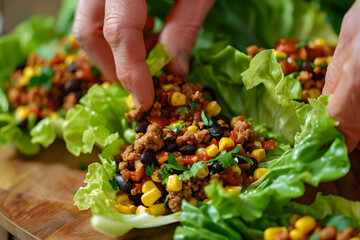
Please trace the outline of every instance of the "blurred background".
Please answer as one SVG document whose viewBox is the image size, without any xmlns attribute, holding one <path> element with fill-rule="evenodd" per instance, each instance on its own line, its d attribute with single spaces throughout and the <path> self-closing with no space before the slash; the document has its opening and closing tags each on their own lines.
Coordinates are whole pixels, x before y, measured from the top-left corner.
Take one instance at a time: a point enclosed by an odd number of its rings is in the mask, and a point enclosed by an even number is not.
<svg viewBox="0 0 360 240">
<path fill-rule="evenodd" d="M 0 34 L 4 34 L 8 33 L 20 22 L 24 20 L 29 16 L 33 14 L 50 15 L 57 15 L 60 8 L 61 0 L 49 0 L 51 1 L 43 0 L 0 0 Z"/>
</svg>

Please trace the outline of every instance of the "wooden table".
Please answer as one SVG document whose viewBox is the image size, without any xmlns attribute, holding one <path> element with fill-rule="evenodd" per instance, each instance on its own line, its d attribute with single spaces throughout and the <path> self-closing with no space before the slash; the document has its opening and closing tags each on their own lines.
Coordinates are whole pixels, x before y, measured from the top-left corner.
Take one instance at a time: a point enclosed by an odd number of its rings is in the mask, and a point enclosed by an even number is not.
<svg viewBox="0 0 360 240">
<path fill-rule="evenodd" d="M 16 151 L 15 147 L 0 148 L 0 226 L 18 238 L 26 240 L 31 239 L 112 239 L 95 231 L 90 224 L 91 211 L 79 211 L 73 204 L 74 191 L 84 185 L 86 171 L 78 169 L 79 163 L 89 164 L 97 160 L 98 149 L 92 154 L 76 158 L 67 152 L 63 142 L 58 141 L 49 148 L 43 150 L 39 155 L 31 157 L 25 156 Z M 334 182 L 321 184 L 318 188 L 309 187 L 305 195 L 298 200 L 308 204 L 314 199 L 316 192 L 320 190 L 326 194 L 334 194 L 341 195 L 353 200 L 360 200 L 360 152 L 357 151 L 351 155 L 352 161 L 352 168 L 349 174 L 343 178 Z M 118 239 L 172 239 L 176 224 L 162 227 L 142 230 L 137 229 Z M 0 239 L 6 234 L 0 228 Z"/>
</svg>

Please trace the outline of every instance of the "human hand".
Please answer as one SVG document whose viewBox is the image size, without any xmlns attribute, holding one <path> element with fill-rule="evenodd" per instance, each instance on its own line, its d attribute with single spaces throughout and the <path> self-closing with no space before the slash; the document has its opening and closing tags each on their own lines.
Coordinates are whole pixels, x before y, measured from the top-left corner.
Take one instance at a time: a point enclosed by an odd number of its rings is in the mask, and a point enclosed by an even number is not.
<svg viewBox="0 0 360 240">
<path fill-rule="evenodd" d="M 338 129 L 344 134 L 349 153 L 352 151 L 358 146 L 359 149 L 360 133 L 360 22 L 357 20 L 360 13 L 360 0 L 357 0 L 344 17 L 339 38 L 339 42 L 337 46 L 332 60 L 328 68 L 325 80 L 325 85 L 323 90 L 323 94 L 334 94 L 328 105 L 328 109 L 330 116 L 340 122 Z"/>
<path fill-rule="evenodd" d="M 146 111 L 152 106 L 154 99 L 154 89 L 151 75 L 145 61 L 146 55 L 145 43 L 142 32 L 146 22 L 147 14 L 146 0 L 79 0 L 77 6 L 73 30 L 73 34 L 78 43 L 87 53 L 92 63 L 99 67 L 100 70 L 112 81 L 120 81 L 124 88 L 131 92 L 136 106 L 140 111 Z M 207 14 L 215 0 L 176 0 L 164 24 L 164 26 L 158 37 L 158 42 L 166 44 L 169 52 L 173 58 L 166 68 L 166 71 L 182 76 L 188 72 L 189 66 L 189 59 L 199 31 L 204 20 Z"/>
</svg>

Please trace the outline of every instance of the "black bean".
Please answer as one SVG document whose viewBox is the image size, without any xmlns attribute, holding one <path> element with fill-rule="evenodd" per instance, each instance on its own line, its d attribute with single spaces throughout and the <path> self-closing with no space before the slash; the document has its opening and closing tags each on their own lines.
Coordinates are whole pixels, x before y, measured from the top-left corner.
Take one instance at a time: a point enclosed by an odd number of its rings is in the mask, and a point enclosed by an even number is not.
<svg viewBox="0 0 360 240">
<path fill-rule="evenodd" d="M 313 71 L 313 68 L 309 62 L 305 61 L 302 63 L 302 69 L 310 73 L 314 72 Z"/>
<path fill-rule="evenodd" d="M 72 63 L 67 66 L 67 70 L 73 73 L 75 73 L 77 69 L 77 67 L 75 63 Z"/>
<path fill-rule="evenodd" d="M 178 174 L 178 175 L 182 173 L 184 171 L 178 170 L 176 170 L 172 168 L 171 167 L 168 171 L 169 174 L 173 175 L 174 174 Z"/>
<path fill-rule="evenodd" d="M 28 118 L 25 119 L 19 122 L 17 126 L 21 129 L 24 130 L 27 128 L 28 122 Z"/>
<path fill-rule="evenodd" d="M 23 63 L 19 65 L 16 67 L 16 70 L 21 70 L 25 68 L 26 67 L 26 63 Z"/>
<path fill-rule="evenodd" d="M 219 139 L 223 136 L 224 132 L 226 129 L 222 127 L 219 124 L 218 125 L 216 121 L 213 121 L 213 123 L 208 129 L 211 135 L 217 139 Z"/>
<path fill-rule="evenodd" d="M 78 90 L 74 93 L 76 94 L 77 101 L 78 103 L 80 99 L 83 95 L 83 94 L 82 90 Z"/>
<path fill-rule="evenodd" d="M 326 76 L 322 73 L 317 73 L 319 74 L 313 74 L 313 80 L 320 80 L 324 78 Z"/>
<path fill-rule="evenodd" d="M 169 152 L 173 152 L 177 149 L 177 145 L 176 140 L 172 138 L 173 139 L 168 139 L 164 140 L 164 151 Z"/>
<path fill-rule="evenodd" d="M 178 150 L 179 150 L 181 154 L 186 155 L 194 155 L 197 149 L 196 146 L 190 144 L 187 144 L 180 146 Z"/>
<path fill-rule="evenodd" d="M 146 133 L 148 125 L 149 125 L 149 122 L 145 119 L 143 119 L 139 121 L 136 126 L 135 129 L 136 132 L 138 133 L 142 132 L 140 133 Z"/>
<path fill-rule="evenodd" d="M 223 171 L 224 169 L 221 164 L 217 161 L 214 161 L 211 167 L 211 168 L 214 173 L 218 173 Z"/>
<path fill-rule="evenodd" d="M 135 205 L 142 205 L 142 203 L 141 198 L 142 194 L 138 194 L 134 195 L 129 195 L 130 202 L 131 201 L 133 201 Z"/>
<path fill-rule="evenodd" d="M 246 170 L 246 174 L 251 175 L 253 175 L 254 171 L 258 168 L 258 162 L 254 159 L 252 159 L 254 164 L 250 166 L 250 169 L 248 170 Z"/>
<path fill-rule="evenodd" d="M 78 90 L 81 90 L 81 86 L 82 80 L 80 79 L 74 78 L 70 80 L 65 83 L 64 87 L 64 91 L 65 95 L 69 94 L 70 92 L 74 92 Z"/>
<path fill-rule="evenodd" d="M 213 118 L 215 121 L 222 120 L 226 123 L 229 124 L 230 124 L 230 119 L 224 115 L 219 115 Z"/>
<path fill-rule="evenodd" d="M 160 79 L 158 77 L 154 76 L 152 78 L 154 86 L 155 90 L 156 89 L 160 88 Z"/>
<path fill-rule="evenodd" d="M 142 163 L 146 165 L 150 165 L 152 163 L 156 161 L 155 152 L 151 151 L 145 151 L 141 154 L 141 158 L 140 159 Z"/>
<path fill-rule="evenodd" d="M 117 182 L 118 185 L 120 190 L 125 193 L 130 193 L 130 192 L 133 187 L 133 181 L 130 179 L 127 180 L 127 181 L 123 179 L 121 175 L 117 175 L 114 177 Z"/>
</svg>

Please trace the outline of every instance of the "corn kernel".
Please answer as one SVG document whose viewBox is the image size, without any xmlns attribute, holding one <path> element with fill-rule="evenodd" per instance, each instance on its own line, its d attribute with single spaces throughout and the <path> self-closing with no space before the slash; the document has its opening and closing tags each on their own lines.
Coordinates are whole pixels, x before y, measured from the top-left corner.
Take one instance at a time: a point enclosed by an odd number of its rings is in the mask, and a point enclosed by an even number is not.
<svg viewBox="0 0 360 240">
<path fill-rule="evenodd" d="M 35 70 L 34 68 L 30 66 L 26 66 L 23 71 L 22 75 L 25 77 L 26 77 L 30 78 L 36 74 Z"/>
<path fill-rule="evenodd" d="M 142 205 L 139 205 L 136 210 L 135 213 L 135 214 L 148 213 L 149 215 L 149 208 L 146 207 Z"/>
<path fill-rule="evenodd" d="M 145 193 L 153 189 L 157 189 L 157 188 L 153 181 L 149 180 L 145 182 L 144 183 L 142 186 L 142 192 Z"/>
<path fill-rule="evenodd" d="M 198 128 L 197 126 L 193 125 L 191 127 L 190 125 L 187 129 L 187 130 L 189 133 L 193 133 L 197 132 Z"/>
<path fill-rule="evenodd" d="M 74 37 L 73 38 L 73 34 L 72 36 L 71 34 L 67 36 L 67 39 L 70 43 L 75 44 L 76 44 L 76 41 Z"/>
<path fill-rule="evenodd" d="M 264 240 L 272 240 L 274 239 L 276 234 L 280 232 L 281 233 L 285 232 L 288 230 L 284 227 L 271 227 L 267 228 L 264 232 Z"/>
<path fill-rule="evenodd" d="M 175 122 L 173 122 L 169 125 L 172 126 L 176 126 L 184 122 L 183 120 L 178 120 Z"/>
<path fill-rule="evenodd" d="M 259 141 L 255 141 L 254 143 L 257 148 L 262 148 L 262 143 Z"/>
<path fill-rule="evenodd" d="M 231 171 L 239 174 L 240 176 L 242 172 L 240 167 L 237 165 L 233 166 L 231 166 Z"/>
<path fill-rule="evenodd" d="M 206 148 L 198 148 L 195 153 L 196 155 L 200 155 L 205 149 Z"/>
<path fill-rule="evenodd" d="M 119 203 L 119 204 L 124 202 L 128 202 L 129 203 L 130 202 L 129 198 L 127 194 L 120 194 L 117 199 L 117 203 Z"/>
<path fill-rule="evenodd" d="M 322 38 L 318 37 L 320 38 L 316 38 L 314 41 L 315 46 L 327 46 L 327 42 Z"/>
<path fill-rule="evenodd" d="M 58 118 L 58 113 L 56 112 L 50 112 L 48 115 L 48 117 L 52 120 L 57 120 Z"/>
<path fill-rule="evenodd" d="M 261 148 L 259 149 L 254 149 L 252 152 L 252 153 L 255 157 L 255 159 L 259 162 L 263 159 L 264 159 L 266 155 L 265 151 L 266 150 Z"/>
<path fill-rule="evenodd" d="M 313 88 L 308 90 L 309 98 L 316 98 L 320 96 L 321 94 L 320 90 L 316 88 Z"/>
<path fill-rule="evenodd" d="M 254 172 L 254 179 L 257 180 L 261 178 L 263 176 L 268 172 L 268 169 L 266 168 L 257 168 Z"/>
<path fill-rule="evenodd" d="M 297 229 L 294 229 L 289 232 L 289 236 L 291 240 L 304 239 L 305 236 L 304 233 Z"/>
<path fill-rule="evenodd" d="M 232 118 L 230 124 L 231 128 L 234 128 L 236 121 L 237 123 L 237 118 L 239 117 L 236 116 Z"/>
<path fill-rule="evenodd" d="M 173 174 L 168 177 L 167 186 L 168 191 L 180 191 L 182 188 L 182 181 L 180 180 L 178 175 L 177 174 Z"/>
<path fill-rule="evenodd" d="M 309 216 L 305 216 L 300 218 L 295 222 L 295 228 L 302 232 L 305 235 L 311 231 L 316 227 L 316 221 L 313 217 Z"/>
<path fill-rule="evenodd" d="M 197 176 L 197 177 L 202 179 L 203 178 L 204 178 L 209 175 L 209 170 L 207 165 L 206 164 L 202 164 L 205 166 L 203 168 L 198 171 Z"/>
<path fill-rule="evenodd" d="M 100 85 L 105 89 L 109 88 L 110 87 L 110 83 L 106 82 L 105 82 L 102 84 Z"/>
<path fill-rule="evenodd" d="M 136 206 L 125 202 L 126 203 L 121 203 L 116 205 L 117 210 L 122 213 L 125 214 L 134 214 L 136 210 Z"/>
<path fill-rule="evenodd" d="M 225 189 L 227 192 L 234 194 L 239 194 L 241 192 L 242 188 L 241 186 L 226 186 Z"/>
<path fill-rule="evenodd" d="M 70 54 L 65 58 L 64 63 L 67 65 L 69 65 L 77 60 L 78 56 L 74 54 Z"/>
<path fill-rule="evenodd" d="M 157 174 L 153 174 L 152 179 L 154 182 L 160 183 L 163 181 L 159 179 Z"/>
<path fill-rule="evenodd" d="M 359 237 L 357 236 L 351 238 L 348 240 L 360 240 L 360 235 Z"/>
<path fill-rule="evenodd" d="M 197 201 L 197 199 L 196 198 L 192 198 L 188 201 L 191 205 L 196 206 L 198 206 Z"/>
<path fill-rule="evenodd" d="M 231 147 L 234 147 L 235 145 L 234 141 L 231 139 L 226 137 L 222 137 L 219 142 L 219 151 L 221 151 Z"/>
<path fill-rule="evenodd" d="M 314 64 L 317 66 L 325 63 L 327 62 L 323 60 L 325 59 L 318 57 L 314 59 Z"/>
<path fill-rule="evenodd" d="M 287 57 L 286 53 L 281 51 L 275 50 L 274 51 L 275 57 L 282 58 L 286 58 Z"/>
<path fill-rule="evenodd" d="M 149 211 L 150 215 L 159 216 L 165 214 L 166 210 L 164 204 L 165 203 L 161 203 L 159 204 L 155 204 L 149 207 Z"/>
<path fill-rule="evenodd" d="M 18 82 L 20 86 L 24 86 L 28 85 L 30 78 L 28 77 L 22 76 L 21 75 L 18 81 Z"/>
<path fill-rule="evenodd" d="M 326 59 L 326 63 L 329 64 L 331 63 L 329 62 L 331 62 L 333 57 L 332 56 L 328 56 Z"/>
<path fill-rule="evenodd" d="M 132 110 L 136 109 L 136 106 L 135 105 L 132 97 L 131 94 L 129 94 L 126 99 L 126 103 L 130 110 Z"/>
<path fill-rule="evenodd" d="M 175 92 L 171 95 L 170 100 L 170 104 L 173 106 L 182 106 L 186 104 L 186 101 L 187 99 L 185 94 L 179 92 Z"/>
<path fill-rule="evenodd" d="M 212 199 L 207 199 L 209 198 L 205 199 L 201 202 L 205 203 L 209 203 L 211 200 Z"/>
<path fill-rule="evenodd" d="M 211 144 L 211 145 L 205 148 L 205 152 L 206 152 L 208 156 L 213 157 L 214 157 L 219 153 L 219 149 L 218 148 L 215 144 Z"/>
<path fill-rule="evenodd" d="M 161 85 L 161 89 L 166 92 L 167 91 L 171 89 L 174 85 L 172 84 L 163 84 L 165 85 Z"/>
<path fill-rule="evenodd" d="M 29 114 L 29 110 L 27 106 L 18 106 L 20 107 L 16 108 L 15 113 L 15 117 L 19 120 L 23 120 L 27 118 Z"/>
<path fill-rule="evenodd" d="M 207 116 L 211 118 L 212 117 L 219 115 L 221 111 L 221 108 L 216 101 L 212 101 L 206 106 L 205 107 L 205 111 L 207 115 Z"/>
<path fill-rule="evenodd" d="M 146 206 L 150 206 L 154 204 L 161 196 L 162 195 L 160 191 L 156 188 L 155 190 L 155 188 L 145 193 L 141 196 L 141 200 L 144 205 Z"/>
</svg>

